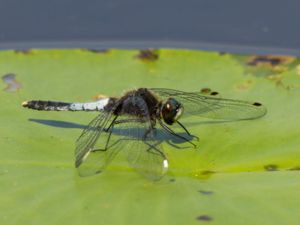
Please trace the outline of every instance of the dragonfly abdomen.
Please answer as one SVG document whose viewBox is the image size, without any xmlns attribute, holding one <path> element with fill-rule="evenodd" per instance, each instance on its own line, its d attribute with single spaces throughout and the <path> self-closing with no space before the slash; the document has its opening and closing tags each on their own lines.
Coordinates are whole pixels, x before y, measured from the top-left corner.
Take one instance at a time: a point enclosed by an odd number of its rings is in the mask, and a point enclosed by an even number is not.
<svg viewBox="0 0 300 225">
<path fill-rule="evenodd" d="M 105 98 L 95 102 L 83 103 L 68 103 L 64 102 L 48 101 L 35 100 L 23 102 L 22 105 L 24 107 L 36 110 L 53 111 L 99 111 L 104 110 L 105 106 L 109 103 L 109 98 Z"/>
</svg>

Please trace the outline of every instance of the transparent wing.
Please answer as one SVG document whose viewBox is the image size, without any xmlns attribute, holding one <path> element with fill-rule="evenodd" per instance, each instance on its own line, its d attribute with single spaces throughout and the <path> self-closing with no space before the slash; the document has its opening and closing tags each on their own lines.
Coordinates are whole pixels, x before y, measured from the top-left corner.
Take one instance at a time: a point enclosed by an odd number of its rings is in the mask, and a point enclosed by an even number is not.
<svg viewBox="0 0 300 225">
<path fill-rule="evenodd" d="M 168 168 L 167 160 L 160 145 L 161 141 L 155 138 L 155 130 L 149 131 L 149 124 L 143 120 L 138 120 L 129 116 L 122 116 L 120 120 L 118 120 L 114 126 L 112 135 L 109 146 L 109 151 L 118 152 L 122 150 L 125 154 L 130 165 L 138 172 L 145 177 L 150 180 L 158 180 L 163 177 Z"/>
<path fill-rule="evenodd" d="M 168 168 L 168 162 L 164 153 L 161 146 L 161 140 L 156 138 L 156 130 L 152 127 L 147 106 L 145 102 L 142 98 L 138 97 L 133 97 L 131 100 L 132 108 L 137 110 L 143 115 L 142 117 L 122 116 L 117 119 L 113 128 L 113 134 L 112 141 L 110 141 L 110 148 L 119 149 L 121 148 L 126 153 L 129 164 L 138 172 L 145 177 L 150 180 L 157 180 L 161 179 L 166 172 Z"/>
<path fill-rule="evenodd" d="M 151 90 L 158 95 L 163 98 L 173 97 L 183 104 L 184 110 L 184 114 L 195 115 L 210 118 L 219 119 L 234 120 L 253 119 L 261 117 L 266 114 L 267 111 L 265 107 L 259 103 L 221 98 L 217 97 L 213 97 L 196 92 L 185 92 L 176 90 L 160 88 L 153 88 L 149 90 Z"/>
<path fill-rule="evenodd" d="M 105 131 L 112 121 L 114 117 L 113 113 L 109 112 L 101 112 L 98 116 L 91 121 L 86 129 L 82 133 L 76 142 L 75 157 L 75 165 L 78 171 L 81 176 L 86 176 L 101 172 L 107 165 L 111 160 L 116 153 L 114 152 L 109 152 L 105 151 L 106 143 L 108 139 L 109 133 Z"/>
</svg>

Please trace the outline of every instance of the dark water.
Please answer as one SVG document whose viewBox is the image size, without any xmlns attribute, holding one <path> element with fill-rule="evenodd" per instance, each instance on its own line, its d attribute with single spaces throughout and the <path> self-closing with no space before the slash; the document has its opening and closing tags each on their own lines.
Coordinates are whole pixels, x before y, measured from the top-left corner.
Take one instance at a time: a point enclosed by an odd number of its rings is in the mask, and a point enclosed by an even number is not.
<svg viewBox="0 0 300 225">
<path fill-rule="evenodd" d="M 300 55 L 300 28 L 299 24 L 300 18 L 299 8 L 300 2 L 296 0 L 291 0 L 288 4 L 280 0 L 268 1 L 240 1 L 236 0 L 222 1 L 193 0 L 181 1 L 164 1 L 154 0 L 150 1 L 128 0 L 123 1 L 117 0 L 92 0 L 88 2 L 77 0 L 60 0 L 46 1 L 30 0 L 26 1 L 16 0 L 1 0 L 0 15 L 0 49 L 55 48 L 70 48 L 77 47 L 98 49 L 109 48 L 145 48 L 152 47 L 187 48 L 248 53 L 253 53 L 268 54 L 266 53 Z"/>
</svg>

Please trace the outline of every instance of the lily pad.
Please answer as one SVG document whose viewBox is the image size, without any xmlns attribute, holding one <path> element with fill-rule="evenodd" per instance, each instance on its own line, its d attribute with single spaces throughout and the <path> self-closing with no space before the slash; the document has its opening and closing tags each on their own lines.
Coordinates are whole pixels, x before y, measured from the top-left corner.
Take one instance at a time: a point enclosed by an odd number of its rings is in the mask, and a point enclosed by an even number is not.
<svg viewBox="0 0 300 225">
<path fill-rule="evenodd" d="M 263 57 L 185 50 L 162 49 L 153 51 L 121 50 L 92 51 L 83 49 L 53 50 L 5 51 L 0 52 L 0 73 L 2 77 L 13 74 L 12 84 L 19 84 L 15 89 L 8 88 L 8 83 L 3 80 L 1 84 L 0 137 L 1 154 L 0 165 L 0 218 L 2 224 L 189 224 L 264 224 L 298 224 L 300 220 L 299 204 L 300 200 L 300 148 L 299 110 L 300 86 L 299 59 L 279 60 L 264 67 L 266 61 L 258 63 Z M 78 175 L 74 165 L 74 144 L 81 131 L 97 114 L 84 112 L 43 112 L 23 109 L 20 104 L 24 101 L 34 99 L 79 102 L 90 101 L 99 95 L 118 96 L 126 91 L 139 87 L 162 87 L 190 91 L 199 91 L 204 88 L 219 92 L 221 97 L 262 102 L 268 109 L 267 115 L 257 120 L 226 122 L 206 119 L 192 118 L 186 121 L 186 125 L 192 134 L 199 137 L 195 149 L 184 143 L 175 143 L 178 148 L 163 142 L 162 144 L 169 159 L 169 172 L 160 182 L 153 182 L 146 180 L 133 170 L 122 157 L 116 158 L 104 173 L 97 175 L 83 178 Z M 277 57 L 266 57 L 272 59 Z"/>
</svg>

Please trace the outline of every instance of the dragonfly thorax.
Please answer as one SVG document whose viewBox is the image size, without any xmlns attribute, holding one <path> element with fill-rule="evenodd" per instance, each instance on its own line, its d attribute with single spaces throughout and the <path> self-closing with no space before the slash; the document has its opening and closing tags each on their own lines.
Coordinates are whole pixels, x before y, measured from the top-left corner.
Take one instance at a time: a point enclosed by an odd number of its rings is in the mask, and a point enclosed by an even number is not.
<svg viewBox="0 0 300 225">
<path fill-rule="evenodd" d="M 162 104 L 160 112 L 162 119 L 163 117 L 164 122 L 170 125 L 171 125 L 176 121 L 177 121 L 182 114 L 183 112 L 183 108 L 182 104 L 177 101 L 177 100 L 173 98 L 169 98 Z"/>
</svg>

